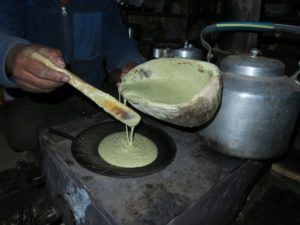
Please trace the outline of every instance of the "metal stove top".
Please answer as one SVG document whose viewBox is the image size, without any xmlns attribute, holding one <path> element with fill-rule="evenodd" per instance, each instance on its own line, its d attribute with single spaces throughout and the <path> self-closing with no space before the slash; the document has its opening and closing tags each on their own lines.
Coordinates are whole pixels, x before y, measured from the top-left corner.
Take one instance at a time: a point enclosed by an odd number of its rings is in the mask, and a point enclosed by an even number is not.
<svg viewBox="0 0 300 225">
<path fill-rule="evenodd" d="M 65 137 L 53 133 L 48 130 L 43 131 L 40 138 L 43 155 L 43 165 L 49 191 L 53 199 L 62 209 L 62 213 L 66 224 L 104 224 L 132 225 L 201 224 L 225 224 L 233 218 L 254 181 L 262 172 L 265 165 L 258 162 L 242 160 L 225 156 L 210 150 L 201 140 L 196 131 L 187 131 L 164 125 L 150 119 L 144 121 L 165 131 L 175 142 L 177 150 L 175 159 L 165 168 L 155 173 L 141 177 L 123 178 L 105 176 L 94 173 L 81 166 L 74 158 L 71 152 L 72 137 L 74 137 L 86 128 L 112 120 L 105 114 L 99 114 L 92 117 L 87 117 L 51 128 L 62 133 Z M 218 218 L 215 213 L 219 214 Z"/>
</svg>

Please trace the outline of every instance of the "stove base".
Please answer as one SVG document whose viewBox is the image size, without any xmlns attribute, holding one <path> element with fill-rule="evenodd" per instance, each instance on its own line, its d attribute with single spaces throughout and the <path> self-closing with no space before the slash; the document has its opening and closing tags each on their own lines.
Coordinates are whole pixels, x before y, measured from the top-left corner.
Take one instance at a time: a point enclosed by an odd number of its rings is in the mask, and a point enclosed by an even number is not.
<svg viewBox="0 0 300 225">
<path fill-rule="evenodd" d="M 44 156 L 43 165 L 50 194 L 62 207 L 66 225 L 76 224 L 92 225 L 96 224 L 111 225 L 192 225 L 200 224 L 215 225 L 223 225 L 230 224 L 238 212 L 252 186 L 258 177 L 262 175 L 269 165 L 265 163 L 248 160 L 243 160 L 226 156 L 208 149 L 195 132 L 189 132 L 162 125 L 150 120 L 147 122 L 162 129 L 171 136 L 177 146 L 177 155 L 170 165 L 162 170 L 147 176 L 132 178 L 109 177 L 96 174 L 80 166 L 71 154 L 71 140 L 44 131 L 41 136 L 41 142 Z M 60 130 L 74 137 L 84 129 L 111 120 L 106 116 L 101 114 L 91 118 L 85 118 L 81 120 L 55 127 L 55 129 Z"/>
</svg>

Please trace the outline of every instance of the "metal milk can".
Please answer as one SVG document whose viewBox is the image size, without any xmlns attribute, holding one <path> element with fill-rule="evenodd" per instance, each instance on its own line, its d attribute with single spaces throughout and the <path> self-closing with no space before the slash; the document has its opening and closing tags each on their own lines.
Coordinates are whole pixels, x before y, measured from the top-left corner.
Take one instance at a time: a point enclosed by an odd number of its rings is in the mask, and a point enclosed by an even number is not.
<svg viewBox="0 0 300 225">
<path fill-rule="evenodd" d="M 268 159 L 280 157 L 288 150 L 296 122 L 300 109 L 300 84 L 298 80 L 300 70 L 290 77 L 284 75 L 285 69 L 284 64 L 279 60 L 262 57 L 258 55 L 258 49 L 253 49 L 250 54 L 240 55 L 232 55 L 227 57 L 222 60 L 220 67 L 223 83 L 222 100 L 220 108 L 215 117 L 200 133 L 204 137 L 213 143 L 217 151 L 230 155 L 242 158 L 255 159 Z"/>
<path fill-rule="evenodd" d="M 195 47 L 190 43 L 189 44 L 188 40 L 185 40 L 183 48 L 178 48 L 174 49 L 168 48 L 154 48 L 153 51 L 153 57 L 156 58 L 166 57 L 171 58 L 181 58 L 198 60 L 202 60 L 203 58 L 203 54 L 201 50 Z"/>
</svg>

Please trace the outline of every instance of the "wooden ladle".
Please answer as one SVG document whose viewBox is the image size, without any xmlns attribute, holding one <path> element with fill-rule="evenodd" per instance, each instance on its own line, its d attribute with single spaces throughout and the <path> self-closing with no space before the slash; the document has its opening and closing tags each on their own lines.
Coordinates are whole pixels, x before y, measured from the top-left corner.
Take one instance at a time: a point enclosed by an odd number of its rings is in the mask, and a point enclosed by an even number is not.
<svg viewBox="0 0 300 225">
<path fill-rule="evenodd" d="M 69 77 L 69 84 L 81 92 L 93 101 L 102 108 L 108 113 L 118 120 L 130 127 L 134 127 L 139 123 L 141 119 L 140 115 L 128 107 L 118 101 L 117 99 L 110 95 L 94 87 L 81 79 L 76 75 L 65 69 L 55 66 L 50 60 L 38 53 L 35 52 L 31 54 L 32 58 L 42 63 L 51 69 L 59 72 L 63 73 Z"/>
</svg>

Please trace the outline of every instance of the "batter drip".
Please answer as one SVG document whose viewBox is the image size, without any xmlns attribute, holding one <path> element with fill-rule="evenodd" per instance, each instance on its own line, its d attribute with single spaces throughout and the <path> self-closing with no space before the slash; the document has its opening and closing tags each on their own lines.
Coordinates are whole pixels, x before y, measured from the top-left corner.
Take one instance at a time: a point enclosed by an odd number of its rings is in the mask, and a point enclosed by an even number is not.
<svg viewBox="0 0 300 225">
<path fill-rule="evenodd" d="M 134 132 L 134 127 L 130 127 L 130 132 L 128 126 L 126 126 L 126 131 L 114 133 L 107 136 L 101 141 L 98 147 L 98 152 L 101 158 L 108 163 L 115 166 L 125 168 L 132 168 L 143 167 L 150 164 L 157 158 L 158 152 L 156 144 L 148 138 L 140 134 Z M 123 104 L 126 105 L 127 101 L 125 97 L 123 100 Z M 119 100 L 121 103 L 121 94 L 119 91 Z"/>
</svg>

